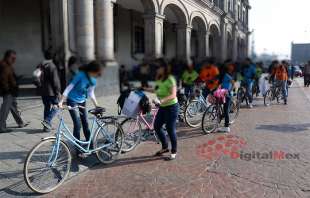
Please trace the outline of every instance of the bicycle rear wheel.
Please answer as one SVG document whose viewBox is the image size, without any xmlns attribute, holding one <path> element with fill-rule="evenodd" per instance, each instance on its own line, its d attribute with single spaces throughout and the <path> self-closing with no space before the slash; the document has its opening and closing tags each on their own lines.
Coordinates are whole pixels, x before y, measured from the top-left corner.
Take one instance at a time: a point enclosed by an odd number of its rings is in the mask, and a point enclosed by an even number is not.
<svg viewBox="0 0 310 198">
<path fill-rule="evenodd" d="M 122 149 L 122 147 L 124 139 L 124 134 L 122 129 L 120 125 L 115 121 L 110 121 L 108 122 L 104 121 L 104 123 L 99 129 L 94 136 L 93 145 L 95 150 L 96 149 L 100 149 L 96 151 L 97 160 L 98 159 L 101 163 L 105 164 L 109 164 L 115 161 L 118 157 Z"/>
<path fill-rule="evenodd" d="M 230 120 L 230 124 L 233 124 L 236 120 L 239 114 L 240 107 L 240 103 L 239 103 L 238 99 L 233 99 L 230 105 L 229 116 Z"/>
<path fill-rule="evenodd" d="M 203 131 L 205 134 L 209 134 L 215 132 L 215 131 L 218 127 L 220 118 L 218 116 L 217 110 L 216 106 L 213 105 L 209 107 L 208 108 L 203 115 L 202 122 L 202 127 Z"/>
<path fill-rule="evenodd" d="M 129 152 L 131 151 L 140 143 L 142 134 L 142 128 L 140 123 L 137 119 L 133 118 L 128 118 L 121 123 L 121 126 L 123 130 L 124 134 L 124 142 L 122 148 L 122 152 Z"/>
<path fill-rule="evenodd" d="M 205 105 L 201 102 L 197 100 L 193 100 L 186 106 L 185 111 L 185 121 L 187 125 L 193 128 L 197 128 L 197 127 L 201 126 L 202 117 L 206 109 Z"/>
<path fill-rule="evenodd" d="M 56 153 L 56 139 L 54 138 L 42 141 L 32 148 L 28 155 L 24 164 L 24 179 L 29 188 L 35 192 L 42 194 L 51 192 L 60 186 L 65 180 L 69 173 L 71 164 L 71 154 L 69 149 L 67 145 L 62 141 L 60 141 L 58 155 Z"/>
<path fill-rule="evenodd" d="M 265 93 L 264 98 L 264 105 L 266 106 L 270 106 L 271 105 L 273 100 L 272 92 L 273 91 L 269 90 Z"/>
</svg>

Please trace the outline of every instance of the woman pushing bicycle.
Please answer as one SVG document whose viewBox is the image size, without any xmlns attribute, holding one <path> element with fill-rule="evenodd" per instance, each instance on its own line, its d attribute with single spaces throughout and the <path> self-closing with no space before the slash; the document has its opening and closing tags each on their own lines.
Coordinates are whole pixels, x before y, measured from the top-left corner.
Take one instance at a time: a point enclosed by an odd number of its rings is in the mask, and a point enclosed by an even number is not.
<svg viewBox="0 0 310 198">
<path fill-rule="evenodd" d="M 67 105 L 73 107 L 79 107 L 78 110 L 76 109 L 69 110 L 70 115 L 72 119 L 74 127 L 73 132 L 74 137 L 80 140 L 80 134 L 81 124 L 82 124 L 84 135 L 87 142 L 90 137 L 90 132 L 87 115 L 86 105 L 86 101 L 89 95 L 96 108 L 98 105 L 94 91 L 96 86 L 96 78 L 100 76 L 102 72 L 102 67 L 97 61 L 93 61 L 88 64 L 80 68 L 80 72 L 75 76 L 71 82 L 67 87 L 64 92 L 59 103 L 59 107 L 62 108 L 64 102 L 67 101 Z M 79 150 L 78 155 L 79 157 Z"/>
<path fill-rule="evenodd" d="M 171 142 L 171 156 L 166 160 L 172 160 L 176 159 L 177 149 L 176 121 L 177 121 L 179 107 L 177 97 L 177 84 L 175 79 L 170 73 L 170 69 L 168 65 L 163 58 L 157 60 L 158 67 L 156 75 L 156 84 L 155 89 L 144 88 L 146 91 L 155 92 L 160 101 L 160 107 L 155 119 L 154 128 L 157 134 L 162 145 L 162 149 L 155 154 L 155 156 L 161 156 L 165 153 L 169 152 L 168 144 L 166 136 L 163 130 L 163 125 L 165 125 Z"/>
</svg>

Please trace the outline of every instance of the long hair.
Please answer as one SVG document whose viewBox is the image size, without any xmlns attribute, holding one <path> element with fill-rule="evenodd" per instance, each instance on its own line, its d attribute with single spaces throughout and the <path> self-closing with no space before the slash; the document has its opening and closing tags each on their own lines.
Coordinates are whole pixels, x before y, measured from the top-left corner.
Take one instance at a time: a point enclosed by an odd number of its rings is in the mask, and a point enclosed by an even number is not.
<svg viewBox="0 0 310 198">
<path fill-rule="evenodd" d="M 168 78 L 171 73 L 171 68 L 170 70 L 168 63 L 164 60 L 166 59 L 161 58 L 159 59 L 157 59 L 156 62 L 158 65 L 157 64 L 158 68 L 159 68 L 163 67 L 164 69 L 164 73 L 162 77 L 162 79 L 164 82 L 167 78 L 168 80 Z"/>
</svg>

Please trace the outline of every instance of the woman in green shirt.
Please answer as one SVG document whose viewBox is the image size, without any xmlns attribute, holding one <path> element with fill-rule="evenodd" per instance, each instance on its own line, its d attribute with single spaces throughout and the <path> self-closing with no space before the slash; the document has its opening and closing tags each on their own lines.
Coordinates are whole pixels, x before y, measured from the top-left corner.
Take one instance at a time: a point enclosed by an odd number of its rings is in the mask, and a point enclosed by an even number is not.
<svg viewBox="0 0 310 198">
<path fill-rule="evenodd" d="M 176 122 L 177 120 L 179 108 L 177 97 L 177 84 L 175 78 L 170 74 L 170 70 L 167 64 L 163 59 L 156 60 L 159 65 L 156 76 L 156 81 L 155 92 L 160 101 L 160 105 L 159 110 L 156 116 L 154 124 L 154 128 L 160 140 L 162 145 L 162 149 L 155 154 L 157 156 L 161 156 L 165 153 L 169 152 L 167 139 L 165 134 L 163 130 L 163 125 L 165 125 L 171 142 L 171 156 L 166 160 L 172 160 L 176 159 L 177 147 Z"/>
</svg>

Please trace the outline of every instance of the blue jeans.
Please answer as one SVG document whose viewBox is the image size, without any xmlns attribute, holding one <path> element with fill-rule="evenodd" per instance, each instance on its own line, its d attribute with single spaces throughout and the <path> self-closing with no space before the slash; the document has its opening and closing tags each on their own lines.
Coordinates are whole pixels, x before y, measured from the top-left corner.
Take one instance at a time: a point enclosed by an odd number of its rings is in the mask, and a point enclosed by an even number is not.
<svg viewBox="0 0 310 198">
<path fill-rule="evenodd" d="M 58 104 L 58 100 L 56 96 L 42 96 L 42 100 L 44 107 L 44 121 L 45 121 L 50 124 L 51 124 L 52 120 L 55 116 L 57 112 L 57 110 L 51 107 L 54 105 L 56 105 Z"/>
<path fill-rule="evenodd" d="M 246 95 L 247 100 L 248 98 L 249 103 L 252 103 L 253 101 L 252 93 L 253 87 L 253 81 L 249 82 L 242 82 L 242 87 L 243 85 L 246 89 L 246 93 L 245 93 Z"/>
<path fill-rule="evenodd" d="M 192 96 L 194 89 L 194 85 L 184 85 L 185 94 L 188 99 L 190 96 Z"/>
<path fill-rule="evenodd" d="M 156 116 L 154 124 L 154 128 L 160 140 L 162 145 L 162 149 L 166 149 L 168 148 L 168 144 L 166 136 L 164 132 L 163 131 L 163 126 L 165 123 L 167 131 L 170 138 L 171 144 L 171 153 L 176 153 L 177 151 L 177 140 L 176 127 L 176 123 L 178 115 L 179 108 L 179 104 L 175 104 L 167 107 L 160 107 L 160 108 Z"/>
<path fill-rule="evenodd" d="M 80 136 L 81 124 L 82 124 L 84 135 L 86 139 L 86 141 L 89 141 L 90 137 L 90 133 L 88 120 L 86 106 L 86 102 L 82 103 L 77 103 L 69 99 L 67 99 L 67 104 L 72 107 L 81 106 L 85 108 L 73 109 L 75 110 L 69 110 L 70 115 L 72 119 L 74 128 L 73 131 L 73 136 L 79 140 L 80 140 Z"/>
<path fill-rule="evenodd" d="M 231 98 L 232 97 L 228 96 L 226 98 L 226 103 L 225 103 L 223 108 L 224 112 L 225 123 L 225 127 L 229 127 L 230 122 L 229 117 L 230 110 L 231 106 Z"/>
<path fill-rule="evenodd" d="M 287 81 L 285 80 L 277 80 L 276 83 L 276 85 L 280 87 L 282 91 L 282 94 L 284 101 L 287 101 L 288 94 L 288 90 Z"/>
</svg>

